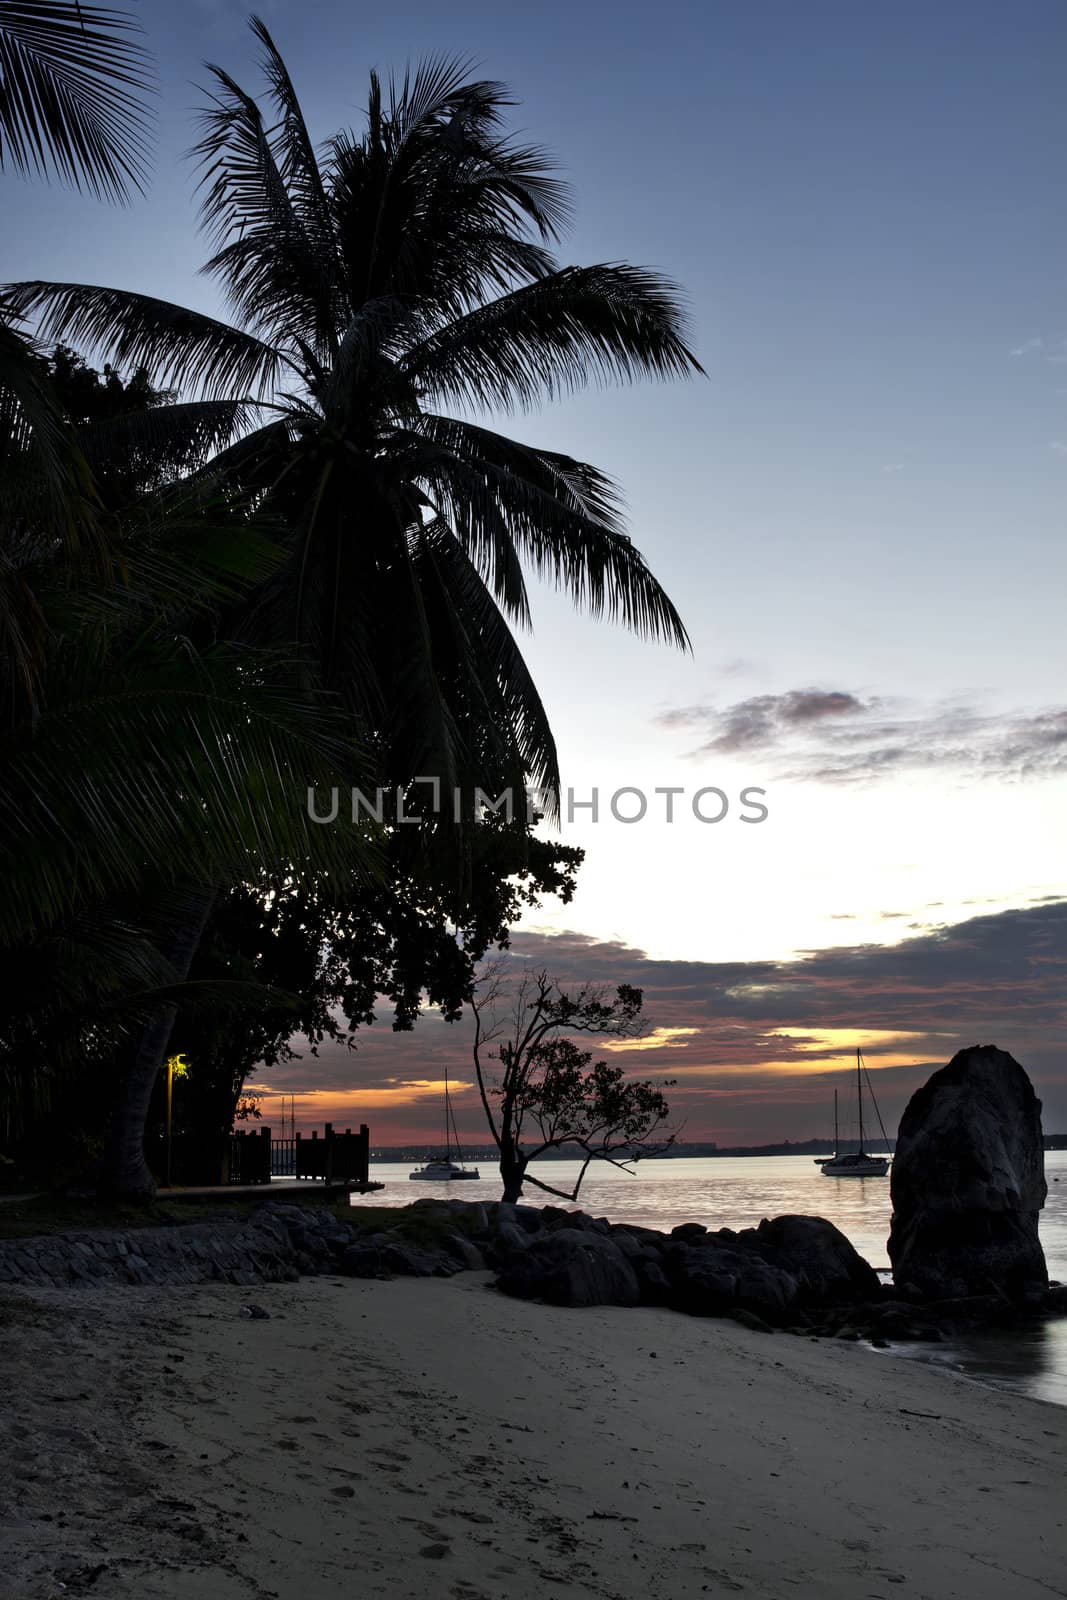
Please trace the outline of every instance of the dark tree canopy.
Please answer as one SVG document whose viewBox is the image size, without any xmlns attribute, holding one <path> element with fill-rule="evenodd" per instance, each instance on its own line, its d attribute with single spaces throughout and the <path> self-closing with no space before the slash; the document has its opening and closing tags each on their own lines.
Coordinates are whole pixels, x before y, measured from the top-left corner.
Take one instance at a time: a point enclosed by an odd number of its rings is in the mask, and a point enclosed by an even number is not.
<svg viewBox="0 0 1067 1600">
<path fill-rule="evenodd" d="M 250 885 L 236 887 L 217 904 L 190 973 L 192 981 L 247 980 L 274 992 L 261 1006 L 215 1006 L 181 1012 L 170 1045 L 188 1058 L 187 1104 L 204 1107 L 199 1123 L 224 1134 L 251 1073 L 291 1061 L 305 1047 L 313 1054 L 327 1040 L 355 1049 L 359 1031 L 385 1012 L 395 1029 L 406 1031 L 416 1026 L 424 998 L 448 1020 L 457 1020 L 473 993 L 477 963 L 491 946 L 506 948 L 510 930 L 525 909 L 550 894 L 569 902 L 582 851 L 531 835 L 525 827 L 488 820 L 475 833 L 475 858 L 467 885 L 459 888 L 449 872 L 436 883 L 390 877 L 382 885 L 340 895 L 327 883 L 296 882 L 272 892 Z"/>
</svg>

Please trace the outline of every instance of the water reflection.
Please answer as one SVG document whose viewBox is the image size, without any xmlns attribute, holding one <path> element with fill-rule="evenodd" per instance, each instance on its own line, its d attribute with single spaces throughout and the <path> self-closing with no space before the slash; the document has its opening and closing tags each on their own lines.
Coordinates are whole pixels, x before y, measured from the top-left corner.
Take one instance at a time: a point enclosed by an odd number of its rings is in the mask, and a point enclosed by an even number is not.
<svg viewBox="0 0 1067 1600">
<path fill-rule="evenodd" d="M 950 1367 L 963 1375 L 994 1386 L 1059 1405 L 1067 1405 L 1067 1318 L 1010 1332 L 967 1334 L 940 1345 L 894 1346 L 892 1352 L 935 1365 Z"/>
</svg>

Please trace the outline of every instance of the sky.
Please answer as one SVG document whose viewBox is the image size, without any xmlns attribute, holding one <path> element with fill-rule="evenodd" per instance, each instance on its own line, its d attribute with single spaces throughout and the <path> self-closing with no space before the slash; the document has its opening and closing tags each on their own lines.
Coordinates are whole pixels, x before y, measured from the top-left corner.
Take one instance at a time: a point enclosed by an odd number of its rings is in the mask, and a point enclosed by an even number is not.
<svg viewBox="0 0 1067 1600">
<path fill-rule="evenodd" d="M 369 68 L 396 69 L 436 51 L 467 56 L 515 89 L 514 129 L 554 150 L 573 189 L 576 224 L 561 253 L 569 262 L 624 260 L 660 268 L 684 288 L 704 380 L 586 393 L 506 423 L 517 435 L 595 462 L 623 486 L 633 538 L 683 613 L 694 648 L 675 654 L 575 614 L 559 596 L 537 589 L 527 655 L 556 730 L 565 787 L 601 811 L 578 810 L 561 834 L 588 850 L 575 900 L 526 917 L 513 949 L 570 981 L 643 982 L 650 1036 L 625 1062 L 642 1076 L 669 1069 L 687 1136 L 736 1143 L 825 1133 L 831 1093 L 856 1042 L 864 1045 L 890 1122 L 929 1070 L 965 1043 L 998 1043 L 1024 1062 L 1046 1103 L 1046 1127 L 1067 1128 L 1067 1062 L 1064 1057 L 1067 735 L 1064 496 L 1067 479 L 1067 101 L 1061 91 L 1067 15 L 1060 0 L 857 6 L 849 0 L 767 0 L 505 6 L 271 0 L 262 12 L 289 64 L 315 138 L 359 122 Z M 204 57 L 257 84 L 244 7 L 198 0 L 179 6 L 148 0 L 138 11 L 160 64 L 158 136 L 151 193 L 122 210 L 5 176 L 2 275 L 114 283 L 219 312 L 197 232 L 189 148 Z M 469 1083 L 467 1037 L 428 1015 L 409 1038 L 377 1025 L 354 1056 L 305 1057 L 263 1080 L 268 1091 L 296 1090 L 307 1126 L 330 1114 L 370 1121 L 375 1142 L 400 1142 L 437 1127 L 442 1064 Z M 649 807 L 640 822 L 616 821 L 609 802 L 620 789 L 639 790 Z M 729 803 L 721 822 L 698 820 L 692 797 L 719 788 Z M 764 789 L 765 821 L 742 822 L 742 789 Z M 460 1125 L 481 1138 L 473 1094 L 460 1088 Z M 661 789 L 681 790 L 668 824 Z"/>
</svg>

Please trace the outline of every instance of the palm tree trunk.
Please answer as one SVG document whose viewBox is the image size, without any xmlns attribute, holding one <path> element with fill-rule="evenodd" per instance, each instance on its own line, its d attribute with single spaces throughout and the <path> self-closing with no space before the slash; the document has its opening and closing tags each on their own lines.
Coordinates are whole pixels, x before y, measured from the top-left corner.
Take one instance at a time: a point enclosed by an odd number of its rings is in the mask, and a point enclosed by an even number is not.
<svg viewBox="0 0 1067 1600">
<path fill-rule="evenodd" d="M 174 1003 L 164 1007 L 144 1026 L 131 1049 L 110 1127 L 98 1181 L 99 1192 L 112 1196 L 148 1202 L 155 1193 L 156 1183 L 145 1158 L 144 1135 L 154 1088 L 166 1055 L 178 1008 Z M 191 888 L 164 951 L 178 981 L 185 981 L 215 901 L 215 889 Z"/>
</svg>

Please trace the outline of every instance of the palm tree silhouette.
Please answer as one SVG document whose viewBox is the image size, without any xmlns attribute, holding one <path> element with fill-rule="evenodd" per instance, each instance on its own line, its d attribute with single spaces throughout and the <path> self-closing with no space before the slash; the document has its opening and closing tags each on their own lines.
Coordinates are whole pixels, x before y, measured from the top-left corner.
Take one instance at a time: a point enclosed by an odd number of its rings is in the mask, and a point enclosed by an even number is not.
<svg viewBox="0 0 1067 1600">
<path fill-rule="evenodd" d="M 500 83 L 471 79 L 465 62 L 433 59 L 387 90 L 372 73 L 365 133 L 341 132 L 316 153 L 286 67 L 262 21 L 252 21 L 263 50 L 271 117 L 218 66 L 199 144 L 203 222 L 216 247 L 204 270 L 221 282 L 234 318 L 228 323 L 140 294 L 105 287 L 40 281 L 11 285 L 3 292 L 14 316 L 38 318 L 40 336 L 100 350 L 119 368 L 140 368 L 186 395 L 174 425 L 230 438 L 207 468 L 277 526 L 288 561 L 227 623 L 239 638 L 297 648 L 302 686 L 328 692 L 352 715 L 382 780 L 402 789 L 423 773 L 465 793 L 532 780 L 551 793 L 560 775 L 550 725 L 511 628 L 531 621 L 524 564 L 592 613 L 684 648 L 689 644 L 680 616 L 624 530 L 618 490 L 596 467 L 504 435 L 481 419 L 487 410 L 523 408 L 596 380 L 689 376 L 703 371 L 686 343 L 679 291 L 656 272 L 619 263 L 561 267 L 550 251 L 570 213 L 566 191 L 545 152 L 504 136 L 503 113 L 514 103 Z M 149 419 L 162 445 L 171 408 L 161 407 Z"/>
<path fill-rule="evenodd" d="M 516 753 L 530 774 L 550 787 L 558 777 L 551 732 L 509 627 L 530 621 L 523 561 L 585 605 L 647 635 L 686 644 L 682 620 L 623 530 L 617 490 L 587 463 L 506 437 L 472 416 L 493 407 L 524 407 L 597 379 L 692 375 L 702 370 L 684 341 L 678 293 L 655 272 L 620 264 L 560 268 L 548 249 L 568 215 L 567 196 L 543 151 L 505 139 L 500 124 L 510 101 L 502 84 L 468 80 L 462 62 L 432 60 L 384 95 L 372 74 L 365 134 L 340 133 L 317 155 L 284 63 L 261 20 L 252 20 L 264 57 L 273 121 L 269 127 L 256 101 L 219 67 L 199 146 L 204 225 L 218 246 L 204 270 L 220 280 L 236 318 L 230 324 L 127 290 L 72 284 L 22 283 L 6 291 L 15 314 L 40 316 L 43 336 L 100 348 L 118 367 L 146 367 L 154 382 L 174 383 L 204 407 L 233 404 L 235 419 L 256 403 L 263 419 L 211 463 L 285 519 L 292 538 L 292 567 L 272 597 L 275 628 L 313 648 L 327 682 L 346 695 L 370 727 L 390 726 L 390 750 L 403 767 L 455 777 L 468 755 L 482 766 L 490 746 L 512 772 Z M 474 742 L 462 730 L 473 716 L 480 727 Z"/>
</svg>

